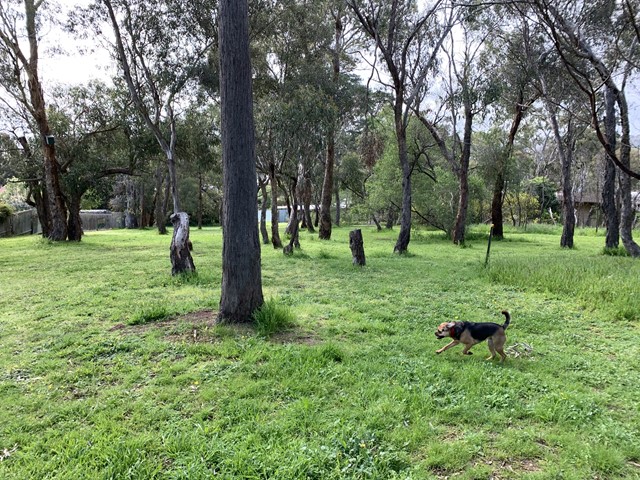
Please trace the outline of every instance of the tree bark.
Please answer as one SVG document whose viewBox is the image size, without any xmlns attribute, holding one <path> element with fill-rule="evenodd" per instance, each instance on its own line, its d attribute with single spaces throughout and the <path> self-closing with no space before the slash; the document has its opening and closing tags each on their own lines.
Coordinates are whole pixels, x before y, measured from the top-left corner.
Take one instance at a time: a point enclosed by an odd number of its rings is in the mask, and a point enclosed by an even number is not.
<svg viewBox="0 0 640 480">
<path fill-rule="evenodd" d="M 616 167 L 611 157 L 607 154 L 605 160 L 605 168 L 602 195 L 602 207 L 606 228 L 605 247 L 611 249 L 616 249 L 619 245 L 619 214 L 615 198 L 616 184 Z M 615 95 L 614 91 L 608 87 L 605 90 L 605 108 L 606 112 L 605 121 L 605 134 L 611 150 L 615 151 L 616 147 Z"/>
<path fill-rule="evenodd" d="M 272 214 L 271 229 L 271 242 L 275 250 L 283 247 L 283 245 L 279 233 L 279 223 L 278 202 L 277 200 L 278 196 L 277 192 L 278 188 L 278 182 L 275 170 L 275 165 L 271 162 L 269 170 L 269 181 L 271 185 L 271 210 Z"/>
<path fill-rule="evenodd" d="M 47 237 L 54 241 L 63 241 L 67 239 L 67 213 L 64 196 L 60 187 L 59 172 L 59 166 L 57 161 L 54 140 L 47 140 L 52 136 L 48 121 L 44 96 L 39 78 L 38 65 L 39 60 L 38 43 L 38 36 L 36 24 L 37 9 L 41 7 L 41 1 L 36 5 L 34 0 L 25 0 L 25 20 L 30 52 L 28 61 L 22 54 L 18 45 L 14 47 L 25 68 L 31 104 L 29 109 L 37 125 L 43 150 L 44 162 L 44 193 L 43 198 L 46 205 L 47 219 L 46 217 L 47 228 L 43 227 L 43 232 L 47 231 Z"/>
<path fill-rule="evenodd" d="M 458 172 L 459 188 L 459 197 L 458 208 L 453 231 L 453 243 L 460 245 L 464 244 L 469 198 L 469 182 L 468 177 L 471 152 L 471 143 L 473 116 L 470 101 L 467 97 L 469 93 L 465 93 L 465 119 L 463 143 Z"/>
<path fill-rule="evenodd" d="M 337 182 L 336 182 L 334 191 L 335 197 L 336 207 L 335 224 L 338 228 L 340 226 L 341 220 L 341 205 L 339 188 Z"/>
<path fill-rule="evenodd" d="M 189 239 L 189 217 L 185 212 L 173 213 L 170 218 L 173 225 L 173 235 L 170 250 L 170 256 L 172 267 L 172 275 L 195 272 L 195 266 L 191 254 L 191 243 Z"/>
<path fill-rule="evenodd" d="M 403 104 L 398 99 L 394 108 L 395 126 L 395 130 L 398 147 L 400 165 L 402 172 L 402 204 L 400 230 L 398 238 L 394 247 L 394 253 L 402 254 L 407 252 L 408 246 L 410 241 L 411 227 L 412 189 L 411 184 L 411 168 L 409 164 L 406 137 L 406 130 L 403 119 Z M 397 96 L 402 99 L 402 94 Z"/>
<path fill-rule="evenodd" d="M 267 181 L 263 179 L 259 179 L 259 184 L 262 196 L 261 208 L 260 217 L 260 231 L 262 238 L 262 243 L 266 245 L 270 242 L 266 225 L 267 199 Z"/>
<path fill-rule="evenodd" d="M 352 254 L 352 265 L 365 266 L 366 262 L 363 241 L 362 233 L 360 229 L 355 230 L 351 231 L 349 236 L 350 240 L 350 247 Z"/>
<path fill-rule="evenodd" d="M 69 203 L 68 230 L 68 241 L 81 241 L 83 233 L 82 224 L 80 213 L 81 207 L 81 199 L 84 192 L 79 194 L 70 195 Z"/>
<path fill-rule="evenodd" d="M 261 279 L 261 258 L 257 220 L 257 182 L 255 152 L 255 137 L 253 107 L 252 74 L 249 50 L 248 11 L 247 0 L 219 0 L 219 13 L 220 86 L 222 130 L 224 202 L 223 226 L 222 279 L 219 321 L 237 323 L 251 321 L 253 313 L 264 304 Z"/>
</svg>

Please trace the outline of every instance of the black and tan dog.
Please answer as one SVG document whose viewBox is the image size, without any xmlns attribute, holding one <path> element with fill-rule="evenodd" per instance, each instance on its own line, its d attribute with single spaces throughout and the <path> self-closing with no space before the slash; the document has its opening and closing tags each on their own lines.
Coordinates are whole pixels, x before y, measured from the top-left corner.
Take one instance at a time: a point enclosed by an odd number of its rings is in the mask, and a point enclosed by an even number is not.
<svg viewBox="0 0 640 480">
<path fill-rule="evenodd" d="M 487 340 L 491 356 L 486 359 L 489 360 L 495 358 L 496 352 L 500 354 L 502 362 L 506 359 L 506 355 L 503 349 L 506 339 L 505 331 L 509 324 L 511 318 L 509 312 L 505 310 L 501 312 L 506 318 L 505 324 L 501 325 L 491 322 L 473 323 L 475 322 L 444 322 L 439 325 L 435 335 L 439 340 L 450 336 L 453 340 L 448 344 L 435 352 L 439 354 L 461 343 L 465 345 L 463 352 L 466 355 L 471 355 L 470 350 L 472 346 L 485 340 Z"/>
</svg>

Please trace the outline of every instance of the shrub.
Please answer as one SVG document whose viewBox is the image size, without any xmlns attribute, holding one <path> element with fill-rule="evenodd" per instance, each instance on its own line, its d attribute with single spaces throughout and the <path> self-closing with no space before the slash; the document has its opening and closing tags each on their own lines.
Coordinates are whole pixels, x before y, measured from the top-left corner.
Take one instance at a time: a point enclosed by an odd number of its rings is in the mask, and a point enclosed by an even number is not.
<svg viewBox="0 0 640 480">
<path fill-rule="evenodd" d="M 0 222 L 3 222 L 11 216 L 12 216 L 14 212 L 12 207 L 6 203 L 0 202 Z"/>
</svg>

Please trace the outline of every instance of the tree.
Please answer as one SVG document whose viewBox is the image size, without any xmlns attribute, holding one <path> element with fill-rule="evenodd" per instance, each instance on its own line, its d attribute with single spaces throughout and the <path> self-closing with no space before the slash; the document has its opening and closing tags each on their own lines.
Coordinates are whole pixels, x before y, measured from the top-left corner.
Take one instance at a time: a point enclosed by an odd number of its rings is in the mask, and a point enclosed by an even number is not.
<svg viewBox="0 0 640 480">
<path fill-rule="evenodd" d="M 0 2 L 0 73 L 2 89 L 12 101 L 11 110 L 26 119 L 29 124 L 33 125 L 32 130 L 37 133 L 43 153 L 42 180 L 30 182 L 44 236 L 55 241 L 63 241 L 67 239 L 67 212 L 60 183 L 59 164 L 56 157 L 55 139 L 52 134 L 48 119 L 45 98 L 39 74 L 39 40 L 44 19 L 40 12 L 46 8 L 42 1 L 24 0 L 24 11 L 17 0 Z M 26 37 L 28 44 L 28 52 L 23 51 L 20 41 Z M 17 138 L 22 147 L 26 147 L 27 141 L 23 134 Z M 24 155 L 32 156 L 32 151 L 27 148 Z M 17 26 L 24 21 L 24 28 Z"/>
<path fill-rule="evenodd" d="M 441 131 L 436 124 L 439 119 L 431 120 L 421 111 L 420 106 L 423 102 L 416 103 L 414 110 L 418 118 L 431 134 L 458 181 L 458 205 L 452 235 L 453 242 L 460 245 L 464 243 L 469 202 L 469 168 L 470 164 L 473 120 L 476 115 L 486 110 L 487 105 L 493 101 L 494 89 L 479 65 L 479 56 L 485 39 L 472 30 L 472 19 L 460 23 L 463 42 L 462 48 L 456 44 L 453 34 L 446 50 L 448 71 L 443 76 L 445 94 L 442 103 L 447 106 L 450 116 L 449 123 L 451 127 L 451 141 L 447 143 L 446 132 Z M 458 127 L 458 117 L 463 117 L 462 139 Z M 491 25 L 486 30 L 493 30 Z"/>
<path fill-rule="evenodd" d="M 219 4 L 220 88 L 222 130 L 224 199 L 222 220 L 223 224 L 222 282 L 219 321 L 237 323 L 250 321 L 252 314 L 264 303 L 261 283 L 260 248 L 257 224 L 257 181 L 255 159 L 255 140 L 253 111 L 252 74 L 249 51 L 248 10 L 247 0 L 221 0 Z"/>
<path fill-rule="evenodd" d="M 640 179 L 640 173 L 633 171 L 630 164 L 631 149 L 630 138 L 629 110 L 625 90 L 630 75 L 635 67 L 635 62 L 629 60 L 637 57 L 638 30 L 632 2 L 597 1 L 586 4 L 569 0 L 561 6 L 540 0 L 530 0 L 530 3 L 547 32 L 567 71 L 578 87 L 585 95 L 590 108 L 592 124 L 610 162 L 620 170 L 619 177 L 621 204 L 619 231 L 624 247 L 631 256 L 640 257 L 640 248 L 633 239 L 632 230 L 635 213 L 631 200 L 631 178 Z M 615 233 L 617 214 L 614 207 L 614 192 L 613 167 L 608 164 L 603 187 L 603 203 L 607 226 L 607 247 L 615 247 Z M 619 154 L 616 148 L 617 127 L 620 127 L 620 145 Z M 600 107 L 605 104 L 605 118 L 601 118 Z M 578 31 L 576 25 L 583 25 L 582 31 Z"/>
<path fill-rule="evenodd" d="M 105 9 L 99 9 L 96 3 L 95 10 L 101 12 L 111 27 L 115 42 L 112 46 L 134 106 L 166 156 L 169 181 L 173 203 L 173 222 L 175 227 L 171 245 L 172 274 L 195 270 L 189 247 L 189 231 L 188 215 L 181 211 L 176 166 L 177 120 L 176 108 L 180 94 L 184 92 L 189 82 L 195 80 L 210 44 L 204 31 L 208 25 L 198 21 L 202 18 L 192 9 L 205 6 L 179 0 L 168 0 L 152 5 L 144 1 L 98 0 Z"/>
<path fill-rule="evenodd" d="M 439 16 L 443 9 L 444 0 L 436 0 L 427 11 L 416 13 L 415 3 L 410 0 L 393 0 L 389 3 L 372 0 L 347 0 L 347 4 L 356 16 L 364 31 L 374 43 L 376 56 L 379 53 L 386 67 L 394 94 L 393 103 L 394 120 L 399 162 L 402 170 L 402 191 L 401 228 L 393 251 L 401 254 L 407 251 L 410 240 L 412 203 L 411 166 L 407 150 L 407 131 L 411 109 L 436 61 L 438 51 L 453 25 L 454 9 L 444 15 L 444 22 Z"/>
</svg>

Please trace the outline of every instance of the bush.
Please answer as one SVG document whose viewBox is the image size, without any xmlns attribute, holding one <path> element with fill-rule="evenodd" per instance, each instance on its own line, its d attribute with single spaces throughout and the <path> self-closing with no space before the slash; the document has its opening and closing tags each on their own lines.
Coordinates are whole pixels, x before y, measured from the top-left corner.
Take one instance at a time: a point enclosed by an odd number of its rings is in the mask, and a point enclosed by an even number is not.
<svg viewBox="0 0 640 480">
<path fill-rule="evenodd" d="M 7 203 L 0 202 L 0 222 L 3 222 L 11 216 L 12 216 L 14 212 L 12 207 L 6 204 Z"/>
</svg>

